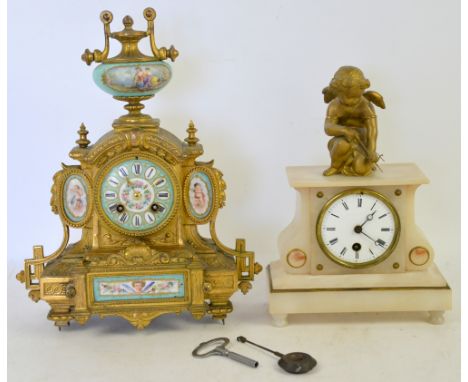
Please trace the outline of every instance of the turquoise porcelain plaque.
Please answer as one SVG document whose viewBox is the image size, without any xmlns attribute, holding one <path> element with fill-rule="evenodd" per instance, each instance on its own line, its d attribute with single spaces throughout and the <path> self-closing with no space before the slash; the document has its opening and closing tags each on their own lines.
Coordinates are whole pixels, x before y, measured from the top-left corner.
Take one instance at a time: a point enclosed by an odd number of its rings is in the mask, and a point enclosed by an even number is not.
<svg viewBox="0 0 468 382">
<path fill-rule="evenodd" d="M 99 302 L 125 300 L 137 300 L 160 299 L 181 298 L 185 298 L 185 283 L 183 274 L 168 274 L 166 275 L 129 276 L 95 277 L 93 281 L 94 301 Z"/>
<path fill-rule="evenodd" d="M 192 216 L 197 219 L 203 219 L 209 216 L 212 210 L 213 204 L 213 187 L 210 177 L 203 171 L 198 171 L 191 174 L 189 181 L 188 196 L 189 206 Z"/>
<path fill-rule="evenodd" d="M 79 223 L 84 219 L 88 210 L 88 191 L 85 180 L 79 175 L 70 175 L 67 179 L 64 185 L 63 192 L 63 200 L 64 210 L 67 217 L 69 219 L 73 222 Z"/>
<path fill-rule="evenodd" d="M 104 91 L 114 96 L 151 96 L 167 85 L 171 78 L 172 73 L 170 67 L 167 63 L 159 61 L 151 62 L 125 63 L 103 64 L 96 67 L 93 73 L 93 78 L 96 84 Z"/>
</svg>

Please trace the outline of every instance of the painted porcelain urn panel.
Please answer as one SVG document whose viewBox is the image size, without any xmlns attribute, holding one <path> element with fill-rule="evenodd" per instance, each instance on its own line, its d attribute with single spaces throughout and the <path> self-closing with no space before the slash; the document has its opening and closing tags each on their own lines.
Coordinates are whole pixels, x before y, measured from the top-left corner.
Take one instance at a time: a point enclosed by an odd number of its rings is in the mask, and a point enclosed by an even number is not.
<svg viewBox="0 0 468 382">
<path fill-rule="evenodd" d="M 106 64 L 102 64 L 96 67 L 93 73 L 93 78 L 96 84 L 104 91 L 114 96 L 150 96 L 155 94 L 168 84 L 172 75 L 171 68 L 167 63 L 154 61 L 156 62 L 130 63 Z"/>
</svg>

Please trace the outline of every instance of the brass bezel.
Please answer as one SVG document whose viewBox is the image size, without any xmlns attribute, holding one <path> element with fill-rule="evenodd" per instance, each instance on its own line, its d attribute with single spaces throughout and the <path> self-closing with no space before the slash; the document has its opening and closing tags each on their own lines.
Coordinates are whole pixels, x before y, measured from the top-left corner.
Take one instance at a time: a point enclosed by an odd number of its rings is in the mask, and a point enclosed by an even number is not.
<svg viewBox="0 0 468 382">
<path fill-rule="evenodd" d="M 93 208 L 93 188 L 91 187 L 91 183 L 88 177 L 81 168 L 75 167 L 70 167 L 64 169 L 60 171 L 56 189 L 58 194 L 57 199 L 58 210 L 60 218 L 69 226 L 75 228 L 81 228 L 87 223 L 91 216 Z M 72 175 L 80 176 L 83 180 L 87 189 L 87 210 L 83 217 L 80 221 L 74 221 L 68 218 L 65 208 L 64 201 L 64 187 L 68 179 Z"/>
<path fill-rule="evenodd" d="M 145 236 L 159 231 L 168 225 L 175 217 L 180 205 L 180 183 L 173 170 L 162 161 L 157 156 L 139 152 L 130 152 L 118 156 L 101 168 L 96 178 L 96 187 L 94 191 L 94 199 L 99 215 L 110 228 L 125 235 L 134 236 Z M 135 158 L 142 159 L 150 161 L 163 168 L 169 176 L 173 186 L 174 192 L 174 203 L 172 207 L 172 210 L 164 221 L 158 225 L 150 229 L 142 231 L 133 231 L 127 230 L 119 226 L 110 220 L 102 207 L 101 198 L 101 189 L 103 181 L 111 168 L 116 166 L 118 163 Z"/>
<path fill-rule="evenodd" d="M 426 265 L 429 261 L 431 257 L 431 253 L 426 247 L 418 245 L 418 246 L 413 247 L 409 252 L 408 254 L 408 258 L 411 263 L 416 266 L 422 266 Z M 423 248 L 428 254 L 427 260 L 422 264 L 417 264 L 413 261 L 411 257 L 411 253 L 418 248 Z"/>
<path fill-rule="evenodd" d="M 299 269 L 306 265 L 308 256 L 307 255 L 305 251 L 299 248 L 295 248 L 288 251 L 288 252 L 286 256 L 286 260 L 289 266 L 293 267 L 291 268 Z M 297 251 L 301 252 L 304 254 L 305 258 L 304 263 L 300 266 L 295 266 L 290 263 L 289 258 L 289 257 L 292 252 L 296 252 Z"/>
<path fill-rule="evenodd" d="M 194 223 L 199 224 L 204 224 L 208 222 L 213 219 L 216 215 L 218 211 L 219 205 L 219 189 L 216 177 L 215 176 L 210 168 L 202 166 L 196 166 L 189 171 L 186 175 L 184 180 L 183 193 L 184 207 L 186 212 L 188 216 Z M 198 218 L 191 213 L 190 204 L 189 193 L 190 181 L 191 175 L 197 172 L 203 172 L 207 175 L 211 182 L 212 188 L 212 204 L 210 213 L 206 217 L 202 218 Z"/>
<path fill-rule="evenodd" d="M 400 220 L 398 213 L 389 198 L 373 190 L 362 188 L 353 188 L 341 192 L 336 195 L 325 203 L 319 214 L 316 225 L 316 237 L 319 245 L 324 254 L 334 262 L 340 265 L 342 265 L 348 268 L 357 269 L 365 268 L 380 263 L 389 257 L 398 243 L 401 229 Z M 380 200 L 388 207 L 394 218 L 395 224 L 395 234 L 391 244 L 383 254 L 374 260 L 362 263 L 351 263 L 335 257 L 328 249 L 324 243 L 321 231 L 321 226 L 326 212 L 332 204 L 334 204 L 339 198 L 353 194 L 359 194 L 361 193 L 370 195 Z"/>
</svg>

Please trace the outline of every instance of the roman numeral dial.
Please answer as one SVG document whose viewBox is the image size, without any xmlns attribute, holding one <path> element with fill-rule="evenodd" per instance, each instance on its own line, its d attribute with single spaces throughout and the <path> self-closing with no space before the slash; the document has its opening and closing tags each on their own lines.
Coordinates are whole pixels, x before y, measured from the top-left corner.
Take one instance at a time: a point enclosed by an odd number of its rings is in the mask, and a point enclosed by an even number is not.
<svg viewBox="0 0 468 382">
<path fill-rule="evenodd" d="M 152 232 L 164 223 L 171 214 L 175 203 L 175 189 L 168 170 L 147 159 L 135 157 L 130 159 L 117 163 L 106 171 L 100 179 L 100 208 L 106 219 L 115 226 L 126 233 L 137 234 L 144 234 Z"/>
<path fill-rule="evenodd" d="M 332 260 L 341 265 L 352 268 L 357 268 L 370 266 L 385 260 L 391 254 L 398 242 L 400 230 L 400 223 L 398 214 L 392 204 L 384 195 L 368 189 L 351 189 L 340 193 L 327 202 L 322 209 L 317 220 L 316 231 L 317 240 L 323 252 Z"/>
</svg>

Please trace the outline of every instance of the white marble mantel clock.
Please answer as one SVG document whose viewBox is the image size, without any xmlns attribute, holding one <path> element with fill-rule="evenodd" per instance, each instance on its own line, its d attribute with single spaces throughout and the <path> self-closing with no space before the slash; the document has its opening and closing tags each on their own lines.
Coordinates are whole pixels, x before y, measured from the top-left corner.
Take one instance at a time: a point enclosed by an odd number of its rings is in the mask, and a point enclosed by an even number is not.
<svg viewBox="0 0 468 382">
<path fill-rule="evenodd" d="M 381 155 L 376 153 L 377 123 L 372 103 L 384 108 L 383 98 L 377 92 L 363 92 L 370 85 L 359 69 L 352 67 L 341 67 L 328 87 L 324 89 L 325 101 L 330 104 L 325 123 L 325 132 L 332 137 L 328 145 L 331 158 L 331 166 L 299 166 L 287 168 L 288 184 L 297 191 L 296 212 L 293 221 L 280 233 L 278 241 L 280 259 L 271 263 L 269 267 L 270 287 L 269 310 L 277 326 L 285 325 L 289 314 L 306 313 L 373 312 L 398 311 L 427 311 L 431 323 L 443 323 L 443 311 L 451 309 L 451 289 L 434 262 L 434 250 L 415 222 L 415 191 L 421 185 L 430 182 L 417 165 L 409 163 L 378 165 Z"/>
</svg>

